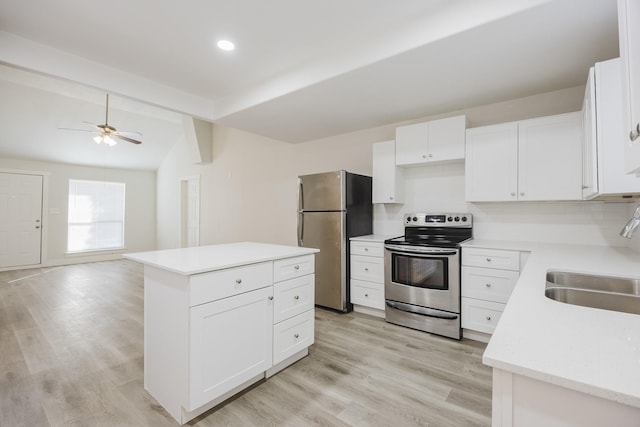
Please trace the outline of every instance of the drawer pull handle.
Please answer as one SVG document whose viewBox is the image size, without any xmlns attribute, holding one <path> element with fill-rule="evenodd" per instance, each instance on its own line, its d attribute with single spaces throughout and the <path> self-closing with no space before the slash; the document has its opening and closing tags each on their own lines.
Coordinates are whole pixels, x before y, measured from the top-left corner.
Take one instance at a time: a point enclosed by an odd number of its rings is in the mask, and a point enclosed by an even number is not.
<svg viewBox="0 0 640 427">
<path fill-rule="evenodd" d="M 236 284 L 240 284 L 242 283 L 242 279 L 240 278 L 236 279 L 235 282 Z"/>
<path fill-rule="evenodd" d="M 491 262 L 493 260 L 490 258 L 486 258 L 487 263 L 488 262 Z"/>
<path fill-rule="evenodd" d="M 295 300 L 299 300 L 299 296 L 297 295 L 295 296 L 294 297 Z"/>
<path fill-rule="evenodd" d="M 295 270 L 299 270 L 300 268 L 300 266 L 299 265 L 295 265 L 294 268 Z"/>
<path fill-rule="evenodd" d="M 299 334 L 297 332 L 295 335 L 294 333 L 294 338 L 297 339 L 299 338 Z"/>
<path fill-rule="evenodd" d="M 487 283 L 484 285 L 488 288 L 492 287 L 491 286 L 491 283 Z"/>
<path fill-rule="evenodd" d="M 491 316 L 486 316 L 486 320 L 489 321 L 491 320 Z"/>
<path fill-rule="evenodd" d="M 268 296 L 268 300 L 273 300 L 274 297 L 272 296 Z"/>
</svg>

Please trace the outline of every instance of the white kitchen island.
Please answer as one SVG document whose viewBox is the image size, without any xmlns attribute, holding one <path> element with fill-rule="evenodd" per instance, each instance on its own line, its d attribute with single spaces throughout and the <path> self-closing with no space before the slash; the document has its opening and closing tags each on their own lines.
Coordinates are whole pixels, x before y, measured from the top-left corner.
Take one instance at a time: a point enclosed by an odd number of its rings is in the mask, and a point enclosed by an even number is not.
<svg viewBox="0 0 640 427">
<path fill-rule="evenodd" d="M 144 264 L 144 387 L 178 422 L 185 423 L 227 399 L 248 386 L 283 369 L 308 354 L 308 348 L 314 341 L 314 254 L 318 249 L 245 242 L 127 254 L 127 258 Z"/>
<path fill-rule="evenodd" d="M 561 427 L 640 426 L 640 315 L 631 314 L 561 303 L 545 297 L 546 271 L 562 271 L 635 278 L 640 278 L 640 253 L 621 247 L 587 246 L 475 240 L 464 244 L 463 248 L 485 248 L 530 251 L 530 255 L 483 356 L 483 362 L 493 368 L 493 394 L 492 427 Z"/>
</svg>

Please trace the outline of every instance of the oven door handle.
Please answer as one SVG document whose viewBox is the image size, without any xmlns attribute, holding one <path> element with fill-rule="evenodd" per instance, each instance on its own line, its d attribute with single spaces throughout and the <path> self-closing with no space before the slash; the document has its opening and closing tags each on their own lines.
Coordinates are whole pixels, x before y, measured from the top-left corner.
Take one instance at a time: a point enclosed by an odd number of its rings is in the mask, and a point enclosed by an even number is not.
<svg viewBox="0 0 640 427">
<path fill-rule="evenodd" d="M 398 310 L 415 314 L 442 319 L 450 320 L 454 320 L 458 318 L 458 315 L 453 313 L 448 313 L 438 310 L 431 309 L 424 307 L 417 306 L 393 301 L 386 301 L 386 305 L 392 308 L 398 309 Z"/>
<path fill-rule="evenodd" d="M 416 248 L 409 249 L 405 246 L 397 245 L 384 245 L 385 249 L 395 252 L 410 254 L 415 255 L 425 255 L 448 256 L 457 254 L 457 250 L 443 250 L 421 249 L 414 249 Z"/>
</svg>

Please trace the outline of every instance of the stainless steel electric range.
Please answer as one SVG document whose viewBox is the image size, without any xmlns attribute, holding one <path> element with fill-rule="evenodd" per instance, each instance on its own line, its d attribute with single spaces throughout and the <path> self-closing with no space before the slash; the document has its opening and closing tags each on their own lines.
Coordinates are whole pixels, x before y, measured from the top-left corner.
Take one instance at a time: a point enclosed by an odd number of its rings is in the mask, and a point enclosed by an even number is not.
<svg viewBox="0 0 640 427">
<path fill-rule="evenodd" d="M 461 339 L 460 303 L 460 243 L 472 239 L 472 215 L 468 213 L 411 213 L 404 216 L 405 232 L 404 236 L 385 240 L 385 317 L 388 322 L 456 339 Z"/>
</svg>

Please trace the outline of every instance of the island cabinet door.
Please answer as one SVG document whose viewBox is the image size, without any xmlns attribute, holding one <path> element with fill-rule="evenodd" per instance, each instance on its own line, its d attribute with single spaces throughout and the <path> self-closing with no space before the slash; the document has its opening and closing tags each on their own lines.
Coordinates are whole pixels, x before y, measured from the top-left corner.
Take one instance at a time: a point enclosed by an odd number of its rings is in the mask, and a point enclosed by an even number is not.
<svg viewBox="0 0 640 427">
<path fill-rule="evenodd" d="M 269 287 L 196 306 L 190 309 L 189 397 L 187 410 L 194 410 L 262 373 L 272 367 L 273 309 L 273 287 Z"/>
</svg>

